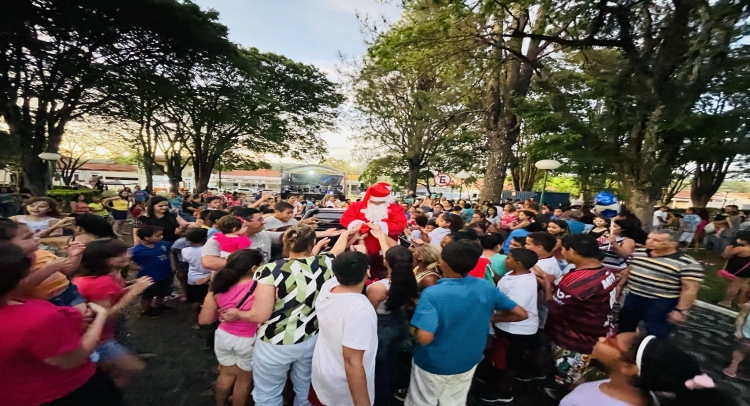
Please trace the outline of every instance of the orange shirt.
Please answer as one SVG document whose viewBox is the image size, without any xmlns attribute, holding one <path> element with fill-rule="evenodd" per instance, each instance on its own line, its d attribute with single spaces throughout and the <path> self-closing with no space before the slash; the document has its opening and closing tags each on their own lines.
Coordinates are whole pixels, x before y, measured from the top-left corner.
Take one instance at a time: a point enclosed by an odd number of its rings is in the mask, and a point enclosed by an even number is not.
<svg viewBox="0 0 750 406">
<path fill-rule="evenodd" d="M 56 272 L 47 278 L 40 284 L 31 291 L 30 296 L 40 299 L 48 300 L 60 293 L 68 286 L 70 282 L 64 274 L 60 272 Z M 43 268 L 49 263 L 58 257 L 49 251 L 41 250 L 37 250 L 34 254 L 33 263 L 30 271 L 31 273 L 36 272 Z"/>
</svg>

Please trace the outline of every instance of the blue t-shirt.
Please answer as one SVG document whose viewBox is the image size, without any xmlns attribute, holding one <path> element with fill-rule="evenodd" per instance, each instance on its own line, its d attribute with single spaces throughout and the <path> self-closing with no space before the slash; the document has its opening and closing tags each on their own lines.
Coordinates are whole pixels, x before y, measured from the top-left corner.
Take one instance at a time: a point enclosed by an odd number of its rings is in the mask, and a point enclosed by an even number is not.
<svg viewBox="0 0 750 406">
<path fill-rule="evenodd" d="M 173 277 L 169 255 L 169 244 L 163 241 L 159 241 L 152 249 L 141 244 L 136 245 L 132 251 L 132 260 L 142 269 L 138 272 L 137 277 L 147 276 L 151 277 L 154 281 L 160 281 Z"/>
<path fill-rule="evenodd" d="M 472 222 L 472 218 L 474 213 L 473 209 L 462 209 L 461 214 L 462 217 L 465 223 L 468 224 Z"/>
<path fill-rule="evenodd" d="M 207 239 L 211 237 L 216 233 L 220 231 L 217 228 L 213 227 L 212 227 L 207 230 Z"/>
<path fill-rule="evenodd" d="M 503 253 L 507 254 L 508 253 L 510 248 L 510 244 L 514 236 L 515 237 L 524 237 L 530 234 L 531 233 L 523 228 L 519 228 L 510 232 L 503 245 Z"/>
<path fill-rule="evenodd" d="M 570 234 L 581 234 L 584 232 L 586 224 L 576 220 L 565 220 L 568 225 L 570 229 Z"/>
<path fill-rule="evenodd" d="M 411 322 L 414 327 L 434 334 L 434 339 L 428 346 L 417 345 L 414 354 L 414 363 L 427 372 L 440 375 L 452 375 L 467 372 L 481 361 L 486 344 L 491 316 L 494 311 L 512 310 L 517 305 L 494 286 L 481 279 L 468 276 L 463 278 L 443 278 L 435 285 L 427 288 L 423 291 Z"/>
<path fill-rule="evenodd" d="M 144 202 L 148 197 L 148 193 L 142 190 L 137 190 L 133 192 L 134 201 L 137 202 Z"/>
</svg>

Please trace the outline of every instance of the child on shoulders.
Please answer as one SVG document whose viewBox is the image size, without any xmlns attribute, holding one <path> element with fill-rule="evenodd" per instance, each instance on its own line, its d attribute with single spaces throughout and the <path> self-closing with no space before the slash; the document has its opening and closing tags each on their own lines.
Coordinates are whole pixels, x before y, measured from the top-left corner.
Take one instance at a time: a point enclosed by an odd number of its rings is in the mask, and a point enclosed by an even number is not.
<svg viewBox="0 0 750 406">
<path fill-rule="evenodd" d="M 225 259 L 231 254 L 239 250 L 249 248 L 251 244 L 250 240 L 245 234 L 247 229 L 239 218 L 232 216 L 224 216 L 215 224 L 219 231 L 212 236 L 218 242 L 221 251 L 220 256 Z"/>
</svg>

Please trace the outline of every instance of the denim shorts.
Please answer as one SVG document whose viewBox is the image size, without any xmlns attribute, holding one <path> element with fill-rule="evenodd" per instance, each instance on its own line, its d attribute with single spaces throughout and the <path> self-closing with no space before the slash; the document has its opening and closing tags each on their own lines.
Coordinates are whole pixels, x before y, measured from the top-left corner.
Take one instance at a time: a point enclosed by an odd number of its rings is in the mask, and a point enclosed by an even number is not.
<svg viewBox="0 0 750 406">
<path fill-rule="evenodd" d="M 66 289 L 62 293 L 55 297 L 49 299 L 50 302 L 58 306 L 66 306 L 70 307 L 75 306 L 79 304 L 86 303 L 86 301 L 83 297 L 78 290 L 76 285 L 72 283 L 69 283 Z"/>
<path fill-rule="evenodd" d="M 128 350 L 123 346 L 114 340 L 110 340 L 100 345 L 95 350 L 99 357 L 99 361 L 106 362 L 119 357 L 123 355 L 128 354 Z"/>
</svg>

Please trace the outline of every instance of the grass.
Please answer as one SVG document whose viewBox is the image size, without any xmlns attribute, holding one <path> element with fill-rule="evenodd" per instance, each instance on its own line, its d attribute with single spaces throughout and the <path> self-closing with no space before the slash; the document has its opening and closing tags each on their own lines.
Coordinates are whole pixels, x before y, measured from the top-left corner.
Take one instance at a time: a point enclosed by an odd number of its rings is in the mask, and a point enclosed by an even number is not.
<svg viewBox="0 0 750 406">
<path fill-rule="evenodd" d="M 726 288 L 729 284 L 729 281 L 721 278 L 716 275 L 716 271 L 724 267 L 726 260 L 721 257 L 720 254 L 713 251 L 702 249 L 690 249 L 684 251 L 703 264 L 705 268 L 705 276 L 703 284 L 697 296 L 698 300 L 713 304 L 723 300 Z"/>
</svg>

